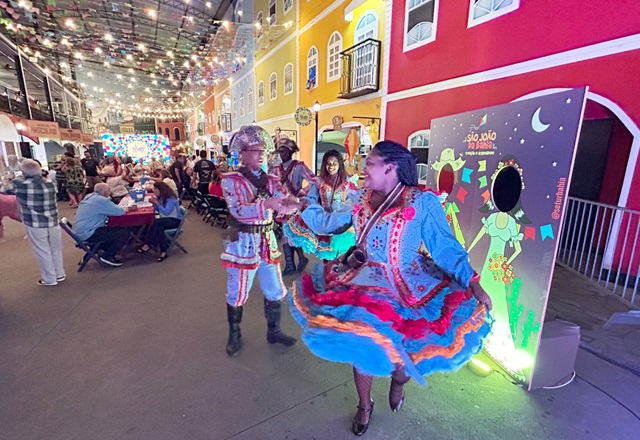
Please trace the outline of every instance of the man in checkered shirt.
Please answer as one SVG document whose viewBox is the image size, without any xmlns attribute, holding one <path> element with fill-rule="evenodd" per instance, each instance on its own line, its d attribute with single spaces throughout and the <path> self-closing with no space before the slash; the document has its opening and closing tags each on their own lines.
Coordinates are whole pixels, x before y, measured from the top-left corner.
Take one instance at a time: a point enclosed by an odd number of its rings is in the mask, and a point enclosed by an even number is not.
<svg viewBox="0 0 640 440">
<path fill-rule="evenodd" d="M 21 169 L 23 176 L 17 177 L 14 181 L 16 189 L 16 196 L 19 203 L 23 222 L 26 227 L 33 251 L 40 267 L 41 277 L 37 284 L 44 286 L 54 286 L 66 279 L 63 265 L 61 232 L 58 222 L 58 214 L 56 200 L 56 187 L 52 181 L 43 177 L 41 166 L 34 160 L 25 160 L 22 164 Z"/>
</svg>

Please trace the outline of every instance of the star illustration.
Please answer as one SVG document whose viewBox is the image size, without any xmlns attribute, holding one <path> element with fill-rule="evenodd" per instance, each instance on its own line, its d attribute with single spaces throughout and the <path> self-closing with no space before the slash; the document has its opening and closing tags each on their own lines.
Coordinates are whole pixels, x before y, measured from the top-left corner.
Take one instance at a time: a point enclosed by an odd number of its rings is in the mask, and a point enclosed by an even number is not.
<svg viewBox="0 0 640 440">
<path fill-rule="evenodd" d="M 518 127 L 514 128 L 514 132 L 518 130 L 517 128 Z"/>
<path fill-rule="evenodd" d="M 560 126 L 559 129 L 561 131 L 563 131 L 563 126 Z"/>
<path fill-rule="evenodd" d="M 549 199 L 550 197 L 550 195 L 547 195 L 546 198 Z"/>
<path fill-rule="evenodd" d="M 558 166 L 557 165 L 557 162 L 553 162 L 552 165 L 554 167 Z"/>
<path fill-rule="evenodd" d="M 509 140 L 513 139 L 511 138 L 513 137 L 509 137 Z"/>
<path fill-rule="evenodd" d="M 566 103 L 569 104 L 571 103 L 571 98 L 567 98 Z"/>
<path fill-rule="evenodd" d="M 518 112 L 517 117 L 520 117 L 522 115 L 519 113 Z"/>
<path fill-rule="evenodd" d="M 544 144 L 543 146 L 542 144 L 540 148 L 543 149 L 544 148 Z"/>
<path fill-rule="evenodd" d="M 520 144 L 524 144 L 525 142 L 524 138 L 523 140 L 522 138 L 520 141 Z"/>
</svg>

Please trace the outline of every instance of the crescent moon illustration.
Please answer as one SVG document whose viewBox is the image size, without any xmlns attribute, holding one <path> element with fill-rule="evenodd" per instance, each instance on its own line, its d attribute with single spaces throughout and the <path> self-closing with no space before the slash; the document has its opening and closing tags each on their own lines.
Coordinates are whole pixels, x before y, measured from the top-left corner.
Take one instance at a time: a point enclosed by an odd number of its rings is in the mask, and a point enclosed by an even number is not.
<svg viewBox="0 0 640 440">
<path fill-rule="evenodd" d="M 541 107 L 534 112 L 532 119 L 532 126 L 533 130 L 539 133 L 544 132 L 551 125 L 549 124 L 545 124 L 540 121 L 540 115 Z"/>
</svg>

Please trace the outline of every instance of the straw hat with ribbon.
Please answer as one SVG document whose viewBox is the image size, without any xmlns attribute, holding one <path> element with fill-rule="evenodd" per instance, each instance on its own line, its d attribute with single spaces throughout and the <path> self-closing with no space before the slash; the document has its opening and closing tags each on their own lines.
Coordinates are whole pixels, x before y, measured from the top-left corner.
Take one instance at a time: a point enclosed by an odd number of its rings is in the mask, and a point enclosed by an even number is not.
<svg viewBox="0 0 640 440">
<path fill-rule="evenodd" d="M 444 166 L 448 164 L 452 167 L 453 171 L 456 171 L 462 168 L 466 162 L 460 158 L 455 159 L 455 154 L 453 148 L 447 148 L 442 151 L 439 161 L 435 161 L 432 165 L 432 168 L 437 171 L 440 171 Z"/>
</svg>

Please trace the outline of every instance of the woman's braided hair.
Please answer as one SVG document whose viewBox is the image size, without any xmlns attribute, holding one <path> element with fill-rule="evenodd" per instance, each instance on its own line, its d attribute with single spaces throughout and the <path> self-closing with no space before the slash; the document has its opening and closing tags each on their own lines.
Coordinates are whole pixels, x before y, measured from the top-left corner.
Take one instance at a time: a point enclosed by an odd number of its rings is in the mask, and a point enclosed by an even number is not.
<svg viewBox="0 0 640 440">
<path fill-rule="evenodd" d="M 417 161 L 412 152 L 402 145 L 393 141 L 384 140 L 377 143 L 370 153 L 378 156 L 382 158 L 384 163 L 391 163 L 397 165 L 397 176 L 400 182 L 406 186 L 418 186 Z"/>
</svg>

